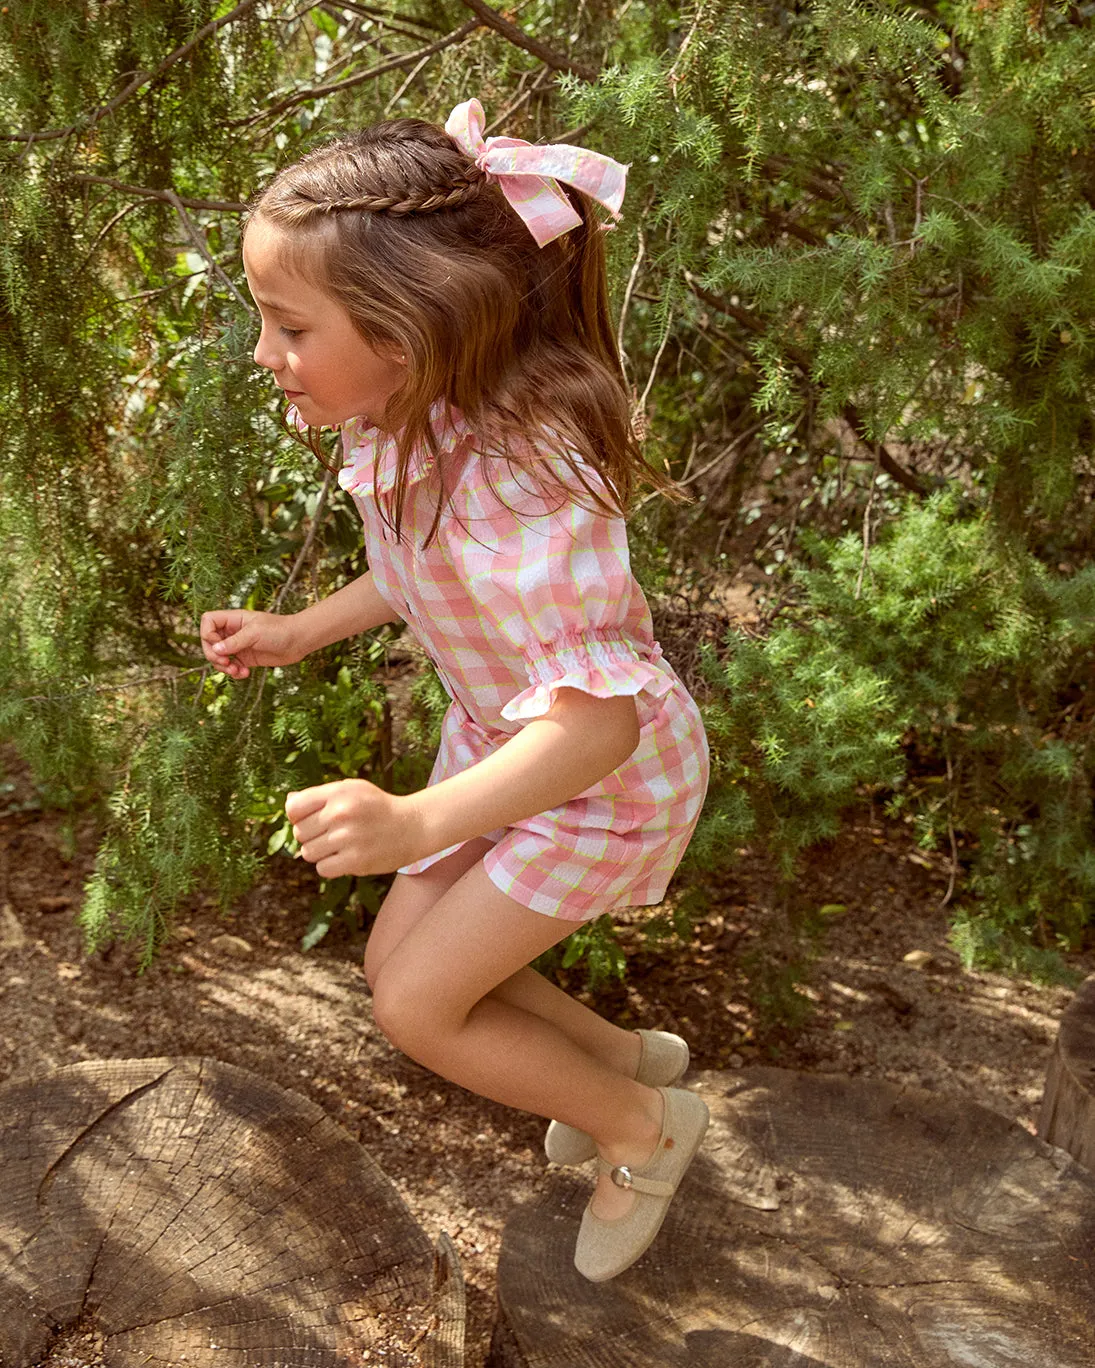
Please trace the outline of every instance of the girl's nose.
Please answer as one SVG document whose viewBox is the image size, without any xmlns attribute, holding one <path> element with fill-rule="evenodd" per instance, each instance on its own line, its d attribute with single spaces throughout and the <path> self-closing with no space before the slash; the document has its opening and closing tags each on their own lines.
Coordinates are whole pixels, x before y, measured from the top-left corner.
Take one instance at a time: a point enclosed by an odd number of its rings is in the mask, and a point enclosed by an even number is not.
<svg viewBox="0 0 1095 1368">
<path fill-rule="evenodd" d="M 258 366 L 275 371 L 280 368 L 280 357 L 275 347 L 272 346 L 267 334 L 267 330 L 263 328 L 260 333 L 253 355 L 254 361 Z"/>
</svg>

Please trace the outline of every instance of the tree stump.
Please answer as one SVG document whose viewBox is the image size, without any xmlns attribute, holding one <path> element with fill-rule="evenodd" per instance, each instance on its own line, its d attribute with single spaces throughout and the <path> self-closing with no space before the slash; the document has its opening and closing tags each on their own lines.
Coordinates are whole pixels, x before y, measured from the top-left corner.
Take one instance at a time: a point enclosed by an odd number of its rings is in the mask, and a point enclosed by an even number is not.
<svg viewBox="0 0 1095 1368">
<path fill-rule="evenodd" d="M 1088 1169 L 1095 1172 L 1095 975 L 1085 981 L 1063 1015 L 1047 1074 L 1044 1098 L 1039 1120 L 1038 1133 L 1041 1138 L 1065 1150 Z"/>
<path fill-rule="evenodd" d="M 207 1059 L 160 1059 L 88 1062 L 0 1090 L 0 1366 L 30 1368 L 75 1326 L 92 1330 L 110 1368 L 333 1368 L 382 1362 L 390 1368 L 458 1368 L 462 1361 L 463 1293 L 454 1249 L 434 1249 L 387 1178 L 362 1147 L 314 1104 L 242 1069 Z"/>
<path fill-rule="evenodd" d="M 654 1245 L 638 1264 L 608 1284 L 590 1284 L 571 1265 L 578 1222 L 591 1182 L 560 1174 L 543 1204 L 520 1209 L 505 1226 L 499 1270 L 499 1317 L 489 1362 L 492 1368 L 915 1368 L 1090 1368 L 1095 1358 L 1095 1179 L 1066 1156 L 993 1111 L 885 1083 L 758 1068 L 739 1072 L 702 1074 L 693 1083 L 712 1110 L 712 1126 Z"/>
</svg>

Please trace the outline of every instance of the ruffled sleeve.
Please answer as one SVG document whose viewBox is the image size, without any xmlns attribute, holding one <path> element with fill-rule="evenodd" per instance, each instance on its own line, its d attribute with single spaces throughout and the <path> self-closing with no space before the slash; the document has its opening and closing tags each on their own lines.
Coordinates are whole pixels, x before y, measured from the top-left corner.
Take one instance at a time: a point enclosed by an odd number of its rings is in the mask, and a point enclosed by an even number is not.
<svg viewBox="0 0 1095 1368">
<path fill-rule="evenodd" d="M 545 715 L 550 709 L 559 690 L 564 687 L 577 689 L 599 698 L 623 695 L 635 696 L 647 714 L 656 710 L 655 700 L 665 695 L 672 687 L 672 677 L 655 666 L 662 653 L 656 643 L 645 649 L 645 658 L 633 645 L 615 633 L 590 631 L 566 634 L 524 653 L 531 686 L 516 695 L 502 708 L 502 716 L 511 721 L 524 721 Z"/>
<path fill-rule="evenodd" d="M 448 550 L 482 620 L 519 653 L 529 683 L 500 710 L 507 721 L 526 721 L 548 713 L 560 688 L 575 688 L 599 698 L 627 695 L 636 697 L 641 725 L 658 712 L 658 700 L 673 688 L 675 680 L 654 640 L 647 603 L 631 572 L 624 520 L 558 497 L 530 491 L 528 475 L 497 462 L 489 480 L 465 472 L 455 518 L 444 520 Z"/>
</svg>

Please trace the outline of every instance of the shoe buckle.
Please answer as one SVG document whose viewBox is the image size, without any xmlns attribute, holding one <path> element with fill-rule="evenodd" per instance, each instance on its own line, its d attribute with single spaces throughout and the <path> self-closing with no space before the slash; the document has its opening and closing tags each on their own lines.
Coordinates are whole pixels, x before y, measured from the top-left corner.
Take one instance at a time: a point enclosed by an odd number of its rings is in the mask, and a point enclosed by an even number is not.
<svg viewBox="0 0 1095 1368">
<path fill-rule="evenodd" d="M 630 1168 L 625 1165 L 613 1167 L 610 1175 L 612 1182 L 617 1186 L 623 1189 L 630 1189 L 633 1185 L 633 1177 Z"/>
</svg>

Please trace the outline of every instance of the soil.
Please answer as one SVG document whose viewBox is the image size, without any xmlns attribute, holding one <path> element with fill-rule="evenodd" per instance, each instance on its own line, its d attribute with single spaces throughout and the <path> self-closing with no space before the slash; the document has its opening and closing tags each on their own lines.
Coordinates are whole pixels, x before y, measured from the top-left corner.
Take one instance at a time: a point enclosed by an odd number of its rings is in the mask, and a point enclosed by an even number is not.
<svg viewBox="0 0 1095 1368">
<path fill-rule="evenodd" d="M 336 928 L 308 954 L 298 949 L 315 889 L 312 871 L 285 858 L 272 861 L 265 880 L 226 915 L 198 899 L 184 910 L 159 961 L 139 975 L 132 950 L 119 945 L 93 958 L 85 957 L 75 917 L 96 846 L 95 822 L 42 810 L 9 755 L 0 829 L 0 1082 L 23 1080 L 80 1060 L 202 1054 L 248 1068 L 312 1099 L 367 1146 L 430 1236 L 447 1231 L 462 1259 L 468 1294 L 467 1368 L 484 1364 L 494 1313 L 494 1275 L 503 1225 L 517 1204 L 532 1199 L 544 1183 L 543 1121 L 487 1102 L 435 1077 L 394 1050 L 374 1026 L 360 965 L 365 936 Z M 789 908 L 780 900 L 772 870 L 758 852 L 740 853 L 706 895 L 686 941 L 650 943 L 647 914 L 630 914 L 618 926 L 628 965 L 626 981 L 589 995 L 577 970 L 560 981 L 623 1025 L 677 1030 L 689 1039 L 696 1068 L 734 1069 L 755 1061 L 881 1078 L 979 1102 L 1035 1130 L 1046 1062 L 1070 989 L 963 969 L 948 944 L 945 861 L 919 852 L 901 824 L 864 818 L 807 859 Z M 792 926 L 804 921 L 816 929 L 812 951 L 805 957 Z M 1095 952 L 1070 958 L 1077 975 L 1095 972 Z"/>
</svg>

